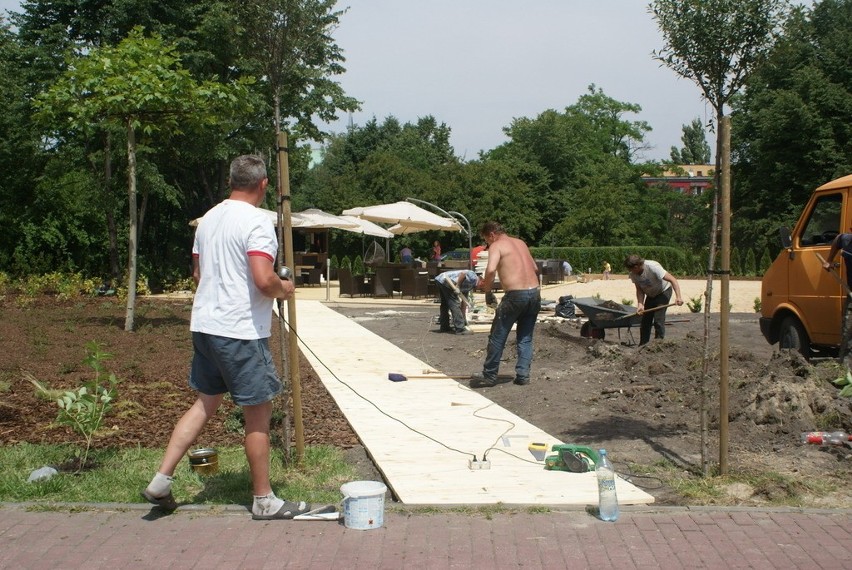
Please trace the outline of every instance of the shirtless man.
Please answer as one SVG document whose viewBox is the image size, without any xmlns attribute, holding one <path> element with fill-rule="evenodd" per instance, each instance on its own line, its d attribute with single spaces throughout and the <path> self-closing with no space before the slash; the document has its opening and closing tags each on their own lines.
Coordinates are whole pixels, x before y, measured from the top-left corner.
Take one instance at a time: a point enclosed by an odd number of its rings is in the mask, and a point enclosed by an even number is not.
<svg viewBox="0 0 852 570">
<path fill-rule="evenodd" d="M 507 235 L 500 223 L 491 221 L 484 223 L 479 234 L 488 245 L 488 262 L 482 286 L 488 306 L 497 306 L 496 299 L 491 289 L 496 274 L 505 293 L 497 307 L 489 336 L 486 359 L 481 374 L 474 374 L 471 383 L 472 388 L 496 386 L 500 361 L 511 328 L 516 323 L 517 355 L 515 385 L 525 385 L 529 383 L 533 348 L 532 337 L 541 302 L 539 285 L 538 268 L 525 243 L 521 240 Z"/>
</svg>

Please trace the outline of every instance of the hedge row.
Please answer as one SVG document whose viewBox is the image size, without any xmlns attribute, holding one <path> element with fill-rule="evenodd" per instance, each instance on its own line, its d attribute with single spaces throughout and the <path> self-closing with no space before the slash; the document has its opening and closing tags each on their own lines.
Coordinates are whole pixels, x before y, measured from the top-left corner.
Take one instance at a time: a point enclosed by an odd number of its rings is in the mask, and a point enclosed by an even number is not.
<svg viewBox="0 0 852 570">
<path fill-rule="evenodd" d="M 708 252 L 692 252 L 673 247 L 663 246 L 647 246 L 631 247 L 610 246 L 606 247 L 530 247 L 531 252 L 536 259 L 549 259 L 568 260 L 575 272 L 590 273 L 601 273 L 604 262 L 609 262 L 614 273 L 626 273 L 623 262 L 629 254 L 636 254 L 646 259 L 658 261 L 668 271 L 676 276 L 689 277 L 703 277 L 707 275 Z M 773 258 L 767 249 L 757 255 L 754 250 L 748 249 L 744 253 L 733 247 L 730 259 L 731 275 L 743 277 L 758 277 L 763 275 L 772 262 Z M 715 265 L 717 270 L 720 265 L 718 261 Z"/>
</svg>

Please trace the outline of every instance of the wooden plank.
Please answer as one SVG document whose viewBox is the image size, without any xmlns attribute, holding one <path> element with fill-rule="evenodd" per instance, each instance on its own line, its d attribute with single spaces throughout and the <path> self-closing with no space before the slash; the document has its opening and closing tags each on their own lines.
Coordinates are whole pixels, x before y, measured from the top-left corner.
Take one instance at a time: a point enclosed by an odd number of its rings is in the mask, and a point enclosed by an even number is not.
<svg viewBox="0 0 852 570">
<path fill-rule="evenodd" d="M 451 378 L 431 378 L 425 382 L 390 382 L 387 373 L 400 370 L 419 371 L 430 368 L 425 363 L 317 301 L 299 301 L 297 307 L 300 315 L 298 332 L 304 353 L 371 455 L 397 498 L 404 503 L 442 505 L 496 504 L 587 505 L 597 503 L 597 488 L 594 473 L 573 473 L 545 470 L 541 461 L 536 461 L 527 448 L 530 442 L 543 442 L 550 446 L 562 442 Z M 625 505 L 652 503 L 655 498 L 620 478 L 617 485 L 620 502 Z M 485 455 L 491 464 L 489 470 L 470 470 L 468 460 L 475 457 L 480 461 Z"/>
</svg>

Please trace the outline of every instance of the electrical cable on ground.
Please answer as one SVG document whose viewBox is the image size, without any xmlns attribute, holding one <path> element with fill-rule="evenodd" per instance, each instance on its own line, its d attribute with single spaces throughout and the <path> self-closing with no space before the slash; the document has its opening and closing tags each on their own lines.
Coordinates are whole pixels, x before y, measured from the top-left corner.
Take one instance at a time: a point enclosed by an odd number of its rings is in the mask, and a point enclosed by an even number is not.
<svg viewBox="0 0 852 570">
<path fill-rule="evenodd" d="M 389 414 L 368 398 L 360 393 L 353 387 L 338 377 L 322 360 L 299 335 L 290 325 L 290 324 L 279 312 L 279 318 L 286 324 L 288 328 L 311 354 L 337 381 L 345 386 L 354 394 L 375 408 L 380 413 L 390 419 L 397 422 L 414 433 L 419 435 L 438 444 L 446 449 L 463 455 L 470 456 L 475 460 L 478 460 L 475 454 L 469 452 L 454 448 L 412 427 L 400 419 Z"/>
<path fill-rule="evenodd" d="M 618 464 L 622 464 L 627 466 L 627 471 L 625 472 L 616 469 L 616 474 L 626 481 L 641 489 L 652 490 L 660 489 L 665 485 L 662 479 L 658 477 L 650 475 L 641 475 L 633 473 L 628 462 L 618 461 L 613 463 L 613 465 Z M 658 482 L 653 487 L 649 484 L 642 484 L 635 482 L 635 479 L 646 479 Z"/>
<path fill-rule="evenodd" d="M 454 448 L 412 427 L 400 419 L 389 414 L 368 398 L 360 393 L 349 384 L 338 377 L 322 360 L 299 335 L 297 331 L 293 330 L 288 321 L 284 317 L 279 311 L 279 317 L 308 351 L 332 376 L 336 380 L 345 386 L 354 394 L 375 408 L 378 412 L 392 420 L 397 422 L 412 432 L 438 444 L 448 450 L 472 457 L 474 461 L 478 460 L 477 454 Z M 492 450 L 501 451 L 512 457 L 521 461 L 538 465 L 540 462 L 527 460 L 497 447 L 496 443 L 517 426 L 512 420 L 477 415 L 481 411 L 495 404 L 492 402 L 472 412 L 472 414 L 476 418 L 509 423 L 510 427 L 503 431 L 496 439 L 494 443 L 482 453 L 482 460 L 486 461 L 488 453 Z M 458 384 L 459 389 L 472 391 L 469 387 Z M 426 361 L 429 366 L 434 369 L 430 362 Z M 425 334 L 421 340 L 425 340 Z M 420 347 L 423 348 L 423 342 Z"/>
</svg>

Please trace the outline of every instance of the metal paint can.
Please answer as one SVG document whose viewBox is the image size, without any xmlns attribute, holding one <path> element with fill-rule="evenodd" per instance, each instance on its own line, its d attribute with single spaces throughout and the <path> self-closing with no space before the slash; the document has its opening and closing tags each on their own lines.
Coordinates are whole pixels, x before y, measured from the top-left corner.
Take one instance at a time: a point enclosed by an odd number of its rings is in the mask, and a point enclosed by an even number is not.
<svg viewBox="0 0 852 570">
<path fill-rule="evenodd" d="M 213 448 L 200 448 L 188 452 L 190 466 L 193 471 L 201 475 L 212 475 L 218 473 L 218 451 Z"/>
</svg>

